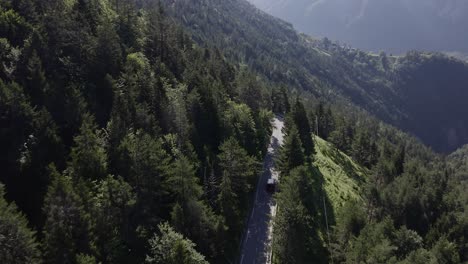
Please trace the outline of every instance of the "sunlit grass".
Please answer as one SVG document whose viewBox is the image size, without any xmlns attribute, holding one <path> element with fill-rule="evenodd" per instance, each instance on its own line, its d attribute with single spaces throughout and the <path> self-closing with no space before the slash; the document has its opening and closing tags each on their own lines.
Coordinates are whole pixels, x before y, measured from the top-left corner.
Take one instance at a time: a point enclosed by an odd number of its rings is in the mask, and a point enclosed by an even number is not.
<svg viewBox="0 0 468 264">
<path fill-rule="evenodd" d="M 361 189 L 362 185 L 366 180 L 369 171 L 356 163 L 348 156 L 344 153 L 338 150 L 331 144 L 320 138 L 315 137 L 316 147 L 315 165 L 316 165 L 324 178 L 324 186 L 333 207 L 335 211 L 344 205 L 349 199 L 361 199 Z"/>
</svg>

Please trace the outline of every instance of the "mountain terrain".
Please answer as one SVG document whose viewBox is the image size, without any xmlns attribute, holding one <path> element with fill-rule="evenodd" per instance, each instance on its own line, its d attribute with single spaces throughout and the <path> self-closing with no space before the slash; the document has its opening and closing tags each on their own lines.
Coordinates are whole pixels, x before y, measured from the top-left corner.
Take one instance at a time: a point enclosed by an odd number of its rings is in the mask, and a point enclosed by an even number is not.
<svg viewBox="0 0 468 264">
<path fill-rule="evenodd" d="M 271 1 L 265 0 L 252 0 L 251 2 L 266 12 L 290 22 L 300 31 L 315 36 L 328 38 L 352 45 L 354 47 L 370 51 L 378 52 L 382 50 L 394 54 L 402 54 L 412 50 L 437 51 L 449 51 L 467 52 L 468 37 L 463 32 L 467 23 L 468 5 L 465 1 L 455 0 L 446 1 L 440 0 L 418 0 L 414 1 L 408 0 L 386 0 L 380 1 L 358 0 L 323 0 L 309 1 L 275 0 Z"/>
<path fill-rule="evenodd" d="M 315 96 L 345 100 L 416 136 L 439 152 L 450 152 L 468 142 L 467 121 L 468 114 L 462 106 L 467 95 L 468 75 L 467 63 L 439 54 L 412 52 L 402 56 L 390 56 L 384 53 L 374 55 L 325 40 L 318 40 L 295 32 L 291 25 L 258 10 L 245 1 L 228 1 L 223 3 L 213 0 L 199 0 L 189 5 L 186 0 L 174 2 L 168 2 L 169 10 L 174 10 L 173 15 L 192 32 L 195 39 L 204 45 L 214 45 L 226 52 L 226 55 L 239 63 L 245 64 L 271 81 L 277 83 L 283 83 L 299 91 L 305 91 Z"/>
<path fill-rule="evenodd" d="M 256 241 L 250 249 L 270 250 L 273 263 L 463 263 L 468 260 L 468 232 L 466 182 L 467 111 L 465 106 L 468 67 L 466 63 L 440 53 L 414 51 L 400 56 L 367 52 L 334 42 L 298 33 L 291 24 L 267 14 L 245 0 L 49 0 L 0 0 L 0 234 L 0 263 L 132 263 L 197 264 L 242 262 L 241 242 L 256 226 L 269 232 L 271 247 Z M 277 151 L 274 162 L 267 154 L 271 136 L 274 115 L 284 120 L 282 147 L 271 141 Z M 247 222 L 254 209 L 266 205 L 254 198 L 259 191 L 276 209 L 274 216 L 264 213 L 259 222 Z M 261 165 L 266 156 L 280 176 L 274 193 L 269 193 L 258 181 L 268 182 L 268 174 Z"/>
</svg>

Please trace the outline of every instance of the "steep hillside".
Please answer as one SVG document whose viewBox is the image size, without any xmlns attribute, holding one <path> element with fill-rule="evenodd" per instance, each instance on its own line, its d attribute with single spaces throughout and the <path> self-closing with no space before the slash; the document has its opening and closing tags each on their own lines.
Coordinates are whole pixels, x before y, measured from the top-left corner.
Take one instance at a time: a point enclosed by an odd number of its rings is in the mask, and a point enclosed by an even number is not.
<svg viewBox="0 0 468 264">
<path fill-rule="evenodd" d="M 326 41 L 321 41 L 296 33 L 291 25 L 265 14 L 244 0 L 217 1 L 219 0 L 175 1 L 165 0 L 168 12 L 184 26 L 200 44 L 219 48 L 231 61 L 239 64 L 246 65 L 275 85 L 286 85 L 291 89 L 324 99 L 345 103 L 349 102 L 390 123 L 415 135 L 438 151 L 445 152 L 452 151 L 468 141 L 468 132 L 465 128 L 467 123 L 468 109 L 447 107 L 447 103 L 453 100 L 457 102 L 466 98 L 465 89 L 468 84 L 468 65 L 459 61 L 440 55 L 433 55 L 413 52 L 401 57 L 370 54 Z M 442 116 L 446 119 L 444 123 L 439 122 Z M 432 119 L 434 111 L 438 118 Z M 418 124 L 417 128 L 411 124 Z"/>
<path fill-rule="evenodd" d="M 452 51 L 458 51 L 467 52 L 468 37 L 463 33 L 468 22 L 468 5 L 466 1 L 452 0 L 383 0 L 378 1 L 358 0 L 318 0 L 314 1 L 268 0 L 251 0 L 255 5 L 269 13 L 292 23 L 302 32 L 345 42 L 359 48 L 372 51 L 386 50 L 385 51 L 399 54 L 411 50 Z"/>
<path fill-rule="evenodd" d="M 354 200 L 362 200 L 362 188 L 368 179 L 369 171 L 358 164 L 345 154 L 328 142 L 318 137 L 315 137 L 316 149 L 315 164 L 325 180 L 324 187 L 327 194 L 335 211 L 341 208 L 347 201 Z"/>
<path fill-rule="evenodd" d="M 412 137 L 381 120 L 404 126 L 405 119 L 425 125 L 453 116 L 444 126 L 451 127 L 467 111 L 462 106 L 466 64 L 435 54 L 413 53 L 403 57 L 370 54 L 297 34 L 290 25 L 263 13 L 242 0 L 184 0 L 178 1 L 114 0 L 0 0 L 0 263 L 149 263 L 182 264 L 232 263 L 239 259 L 238 249 L 244 233 L 252 202 L 261 207 L 267 204 L 252 198 L 258 197 L 254 187 L 270 196 L 264 184 L 256 186 L 271 132 L 273 112 L 284 117 L 284 144 L 279 148 L 277 168 L 281 175 L 278 191 L 272 197 L 278 204 L 271 245 L 275 263 L 354 263 L 412 263 L 422 258 L 424 263 L 459 263 L 468 260 L 468 227 L 466 190 L 457 177 L 458 157 L 452 170 L 444 159 Z M 270 214 L 264 214 L 250 225 L 256 233 L 257 224 L 268 220 Z M 463 131 L 455 125 L 455 138 L 462 138 Z M 255 250 L 266 245 L 261 240 L 249 249 Z M 312 131 L 335 147 L 318 138 L 314 144 Z M 439 86 L 450 86 L 447 93 L 440 91 Z M 412 102 L 422 103 L 422 108 L 412 108 Z M 455 93 L 460 99 L 449 101 Z"/>
</svg>

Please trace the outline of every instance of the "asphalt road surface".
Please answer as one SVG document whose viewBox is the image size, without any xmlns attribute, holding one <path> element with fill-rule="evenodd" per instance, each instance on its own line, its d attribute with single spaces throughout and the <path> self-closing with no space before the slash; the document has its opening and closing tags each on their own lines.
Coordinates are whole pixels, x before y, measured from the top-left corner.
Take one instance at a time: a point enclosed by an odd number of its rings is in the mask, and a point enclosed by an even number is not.
<svg viewBox="0 0 468 264">
<path fill-rule="evenodd" d="M 272 232 L 271 217 L 274 216 L 276 209 L 272 195 L 266 191 L 267 182 L 269 178 L 273 178 L 278 179 L 278 174 L 275 170 L 274 158 L 283 142 L 283 136 L 282 129 L 284 125 L 283 118 L 276 116 L 272 123 L 273 127 L 273 131 L 267 153 L 264 159 L 263 172 L 257 185 L 253 207 L 248 220 L 247 230 L 245 232 L 241 249 L 240 264 L 263 264 L 271 262 L 271 244 Z"/>
</svg>

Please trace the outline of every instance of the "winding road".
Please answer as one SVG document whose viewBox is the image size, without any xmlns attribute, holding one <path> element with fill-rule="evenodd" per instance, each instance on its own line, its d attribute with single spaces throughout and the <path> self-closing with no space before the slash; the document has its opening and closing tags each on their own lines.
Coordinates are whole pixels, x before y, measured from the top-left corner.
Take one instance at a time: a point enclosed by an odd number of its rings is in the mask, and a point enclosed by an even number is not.
<svg viewBox="0 0 468 264">
<path fill-rule="evenodd" d="M 277 116 L 272 120 L 273 131 L 267 153 L 264 159 L 263 168 L 263 172 L 259 179 L 257 186 L 252 210 L 248 220 L 247 226 L 242 243 L 240 255 L 240 264 L 258 264 L 271 263 L 272 219 L 275 214 L 276 210 L 272 195 L 266 191 L 267 182 L 269 178 L 273 178 L 278 179 L 278 173 L 275 169 L 275 163 L 274 165 L 275 156 L 283 142 L 283 135 L 282 130 L 284 123 L 282 117 Z"/>
</svg>

